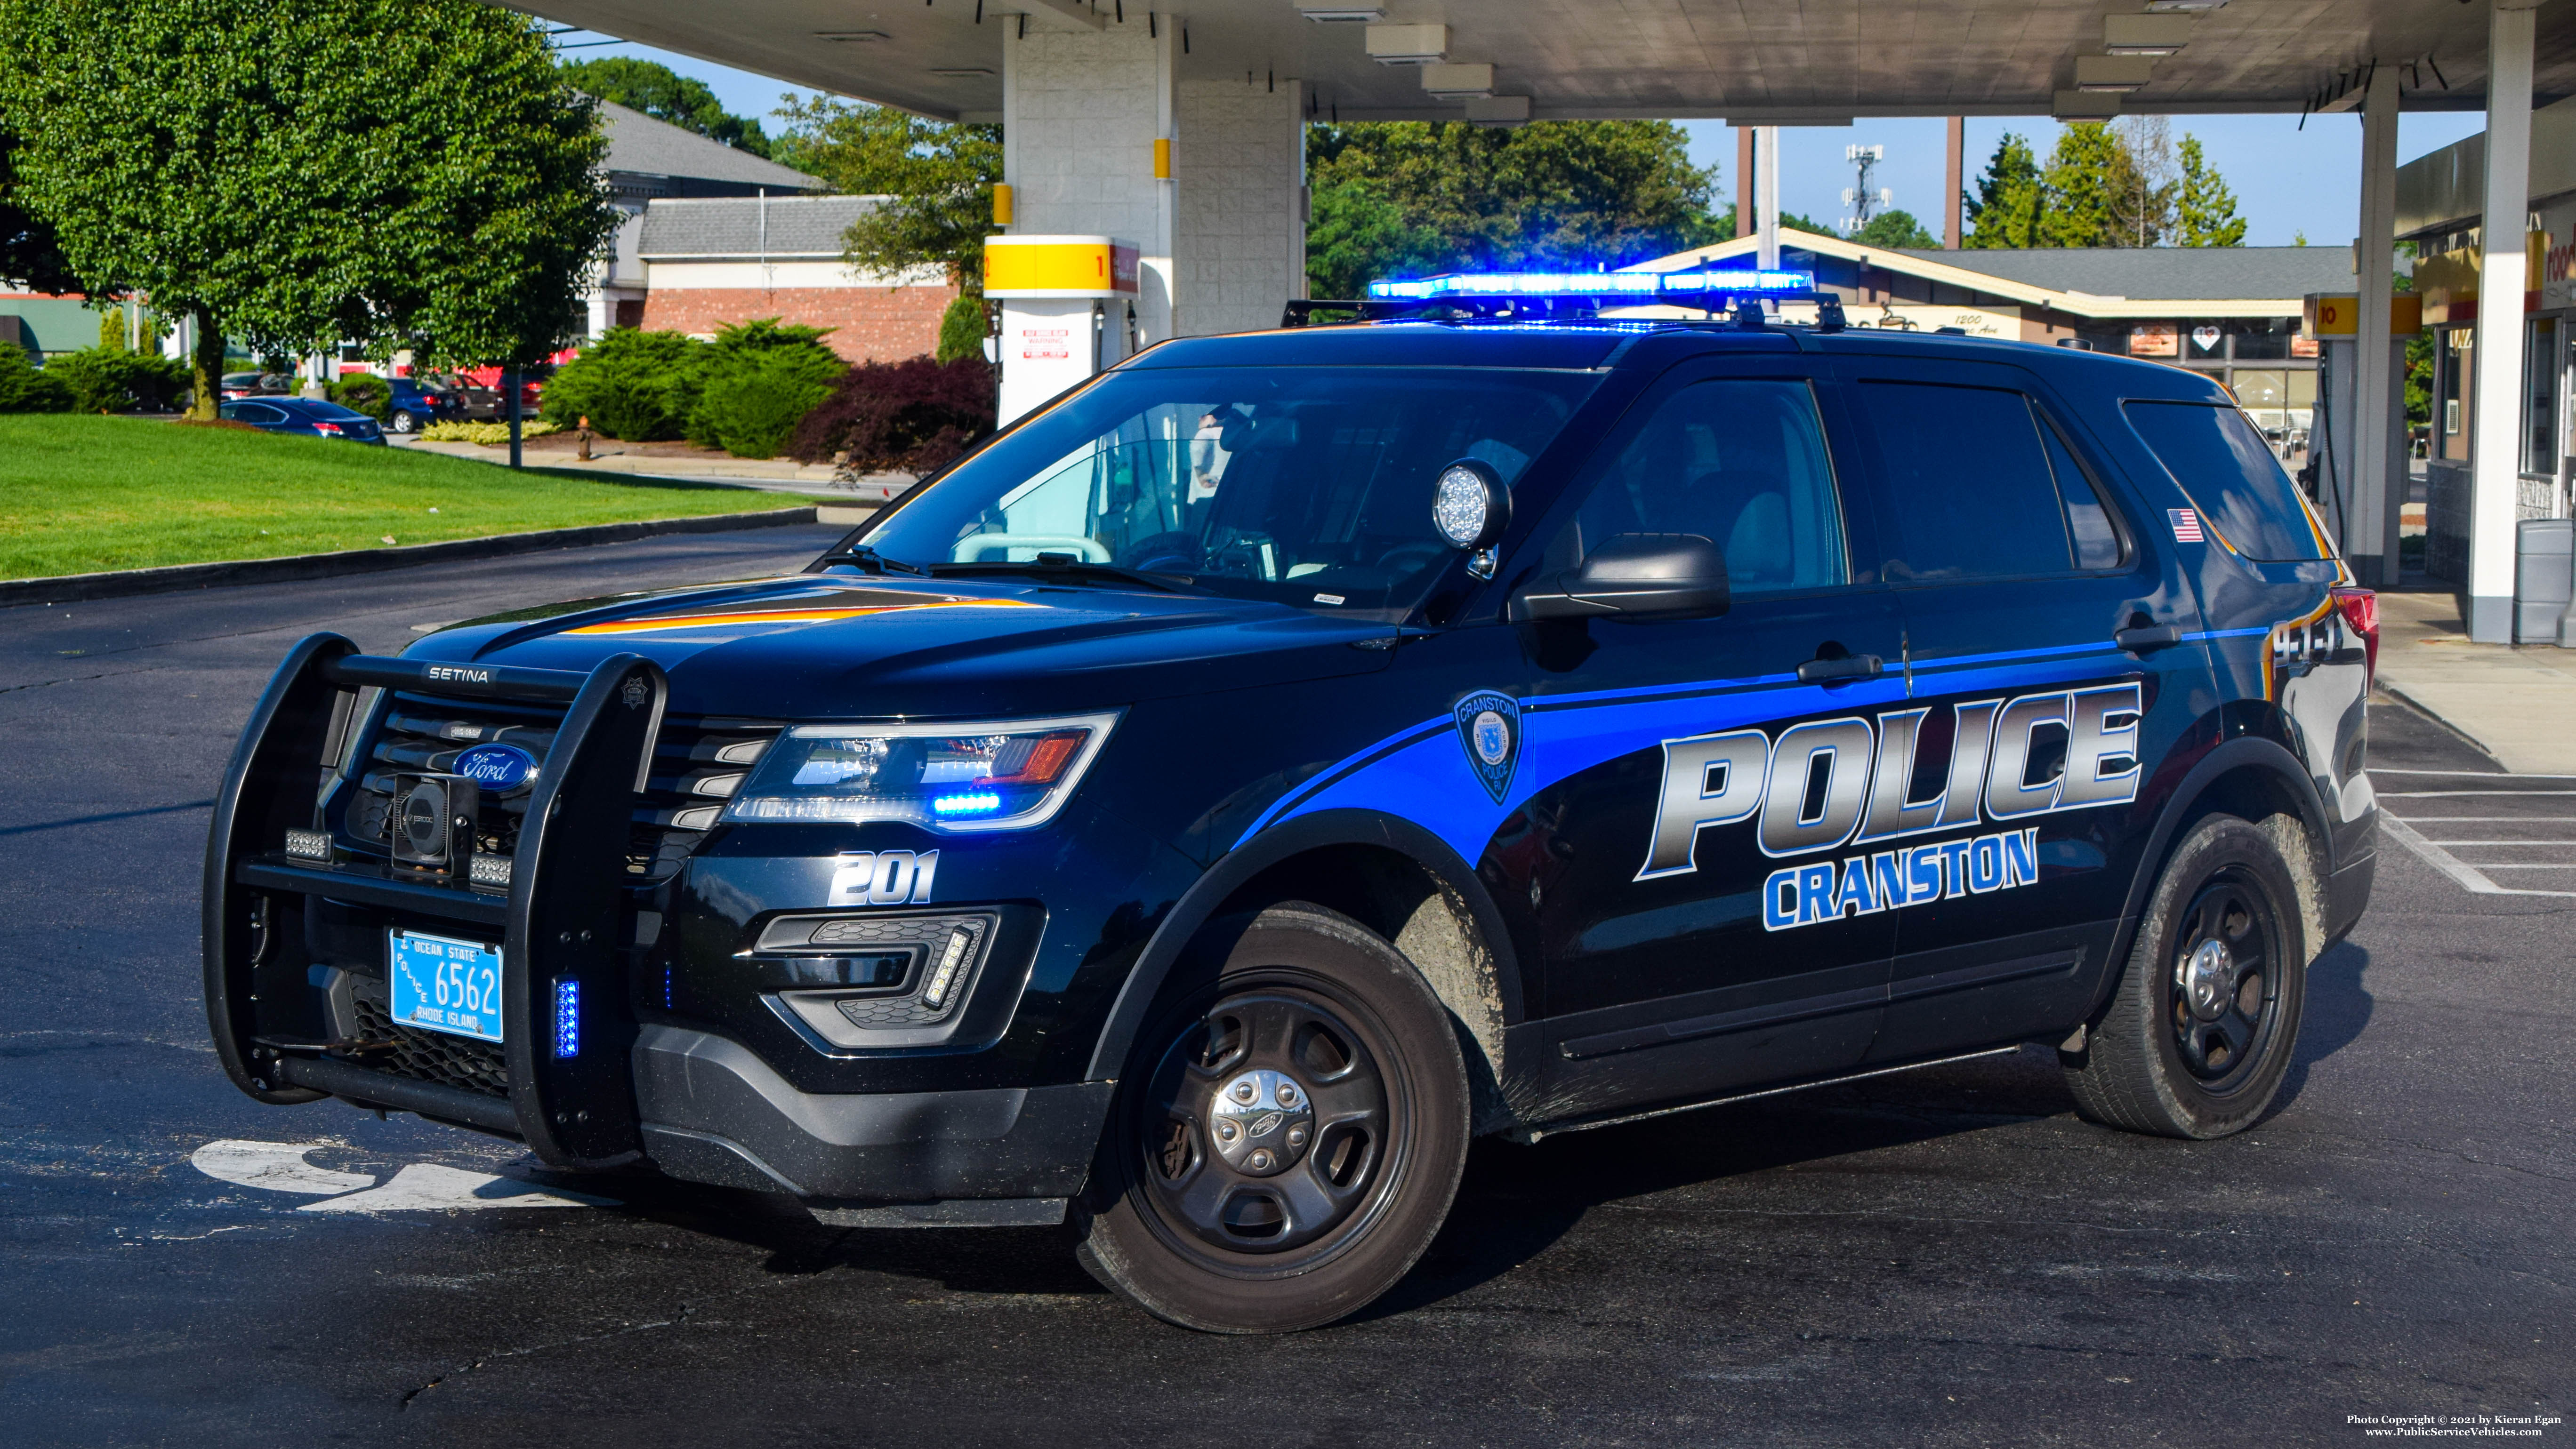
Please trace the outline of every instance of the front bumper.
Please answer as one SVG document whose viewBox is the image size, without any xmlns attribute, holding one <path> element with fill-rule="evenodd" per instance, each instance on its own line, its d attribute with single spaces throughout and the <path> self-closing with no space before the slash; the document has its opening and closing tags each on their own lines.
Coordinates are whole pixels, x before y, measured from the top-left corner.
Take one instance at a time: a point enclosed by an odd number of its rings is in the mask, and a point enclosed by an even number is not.
<svg viewBox="0 0 2576 1449">
<path fill-rule="evenodd" d="M 633 884 L 630 831 L 656 750 L 666 686 L 658 669 L 633 655 L 614 656 L 587 674 L 370 658 L 327 634 L 297 646 L 258 705 L 220 790 L 205 877 L 205 991 L 216 1049 L 235 1083 L 257 1099 L 282 1105 L 331 1096 L 515 1138 L 552 1166 L 598 1169 L 647 1160 L 674 1177 L 822 1200 L 836 1222 L 1053 1222 L 1087 1175 L 1114 1082 L 906 1091 L 800 1090 L 741 1040 L 668 1020 L 673 976 L 653 968 L 655 924 L 671 918 L 669 894 Z M 446 697 L 566 705 L 508 853 L 507 888 L 468 872 L 442 875 L 331 851 L 295 858 L 284 847 L 317 839 L 316 771 L 343 757 L 358 726 L 357 690 L 388 689 L 413 712 Z M 390 926 L 500 944 L 502 1012 L 510 1028 L 502 1046 L 388 1028 L 382 978 L 363 963 Z M 1017 968 L 998 974 L 972 965 L 942 1032 L 997 1035 L 1038 934 L 1040 912 L 978 906 L 993 943 Z M 874 917 L 901 926 L 921 911 Z"/>
<path fill-rule="evenodd" d="M 1095 1082 L 1048 1087 L 878 1094 L 810 1094 L 799 1091 L 745 1047 L 721 1036 L 665 1025 L 644 1025 L 631 1052 L 644 1153 L 666 1173 L 695 1181 L 823 1199 L 877 1202 L 1067 1198 L 1080 1191 L 1116 1084 Z"/>
</svg>

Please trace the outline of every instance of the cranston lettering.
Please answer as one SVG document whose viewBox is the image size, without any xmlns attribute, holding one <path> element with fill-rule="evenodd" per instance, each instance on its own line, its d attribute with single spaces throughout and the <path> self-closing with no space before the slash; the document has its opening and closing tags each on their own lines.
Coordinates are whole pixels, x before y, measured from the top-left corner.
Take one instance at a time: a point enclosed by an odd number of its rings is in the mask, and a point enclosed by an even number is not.
<svg viewBox="0 0 2576 1449">
<path fill-rule="evenodd" d="M 1827 861 L 1782 867 L 1766 878 L 1762 899 L 1765 930 L 1780 931 L 1967 895 L 1986 894 L 2037 882 L 2037 826 Z"/>
<path fill-rule="evenodd" d="M 1786 857 L 2135 800 L 2141 777 L 2136 736 L 2143 702 L 2139 683 L 2131 683 L 1960 703 L 1951 707 L 1952 740 L 1946 770 L 1928 795 L 1914 798 L 1918 746 L 1931 710 L 1918 708 L 1796 724 L 1774 739 L 1758 728 L 1667 740 L 1657 814 L 1639 881 L 1694 872 L 1698 834 L 1713 827 L 1753 822 L 1757 847 L 1767 856 Z"/>
</svg>

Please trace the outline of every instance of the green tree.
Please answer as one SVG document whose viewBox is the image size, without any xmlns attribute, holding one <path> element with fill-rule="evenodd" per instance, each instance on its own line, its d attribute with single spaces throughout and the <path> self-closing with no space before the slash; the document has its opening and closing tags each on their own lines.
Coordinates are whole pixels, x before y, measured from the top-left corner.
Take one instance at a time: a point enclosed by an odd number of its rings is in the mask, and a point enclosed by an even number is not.
<svg viewBox="0 0 2576 1449">
<path fill-rule="evenodd" d="M 780 109 L 788 127 L 773 145 L 773 160 L 826 179 L 840 193 L 893 197 L 854 222 L 844 236 L 845 258 L 854 268 L 896 275 L 922 265 L 940 265 L 955 285 L 980 294 L 983 241 L 992 232 L 992 188 L 1001 178 L 1002 148 L 999 126 L 943 123 L 885 107 L 820 97 Z"/>
<path fill-rule="evenodd" d="M 1317 200 L 1308 243 L 1310 289 L 1316 296 L 1348 296 L 1371 280 L 1397 272 L 1616 267 L 1727 238 L 1710 210 L 1715 171 L 1690 165 L 1681 128 L 1663 121 L 1547 121 L 1516 128 L 1482 128 L 1462 122 L 1352 123 L 1308 128 L 1309 180 Z"/>
<path fill-rule="evenodd" d="M 985 304 L 979 296 L 961 294 L 943 311 L 934 359 L 942 364 L 968 358 L 982 361 L 990 326 Z"/>
<path fill-rule="evenodd" d="M 589 269 L 618 224 L 597 171 L 604 152 L 592 108 L 560 75 L 530 18 L 463 0 L 0 0 L 0 128 L 19 138 L 10 160 L 18 203 L 53 229 L 69 269 L 93 296 L 144 292 L 159 312 L 196 319 L 195 412 L 212 417 L 227 335 L 248 340 L 256 353 L 301 353 L 331 339 L 416 348 L 429 361 L 523 364 L 544 356 L 567 330 Z"/>
<path fill-rule="evenodd" d="M 12 156 L 19 143 L 6 127 L 5 112 L 0 112 L 0 282 L 41 292 L 56 293 L 77 290 L 79 282 L 72 274 L 51 226 L 26 209 L 16 194 Z"/>
<path fill-rule="evenodd" d="M 2038 245 L 2053 247 L 2119 246 L 2125 239 L 2119 224 L 2127 181 L 2124 152 L 2111 128 L 2098 122 L 2069 125 L 2061 133 L 2043 177 L 2048 199 Z"/>
<path fill-rule="evenodd" d="M 1891 209 L 1872 218 L 1849 238 L 1855 242 L 1889 249 L 1937 249 L 1941 244 L 1909 213 L 1900 209 Z"/>
<path fill-rule="evenodd" d="M 758 120 L 728 114 L 713 91 L 702 81 L 681 75 L 660 63 L 632 58 L 614 57 L 561 63 L 562 73 L 579 91 L 762 157 L 771 156 L 772 144 Z"/>
<path fill-rule="evenodd" d="M 2048 195 L 2035 154 L 2026 138 L 2009 131 L 2002 136 L 1983 173 L 1975 181 L 1975 192 L 1963 200 L 1969 228 L 1962 247 L 1986 249 L 2025 248 L 2050 245 L 2042 238 L 2047 228 Z"/>
<path fill-rule="evenodd" d="M 2180 181 L 2176 208 L 2175 239 L 2178 245 L 2189 247 L 2241 247 L 2248 223 L 2237 215 L 2234 194 L 2214 167 L 2208 164 L 2197 138 L 2187 133 L 2180 145 Z"/>
</svg>

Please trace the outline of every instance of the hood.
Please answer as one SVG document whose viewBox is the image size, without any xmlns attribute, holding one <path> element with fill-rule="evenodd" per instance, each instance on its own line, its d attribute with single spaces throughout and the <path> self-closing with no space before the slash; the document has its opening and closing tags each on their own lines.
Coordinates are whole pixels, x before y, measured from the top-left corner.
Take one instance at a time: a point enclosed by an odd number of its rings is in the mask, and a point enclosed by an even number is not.
<svg viewBox="0 0 2576 1449">
<path fill-rule="evenodd" d="M 631 652 L 653 660 L 670 675 L 677 712 L 791 719 L 1048 713 L 1366 672 L 1386 666 L 1395 626 L 1368 620 L 1342 620 L 1263 602 L 1015 580 L 939 580 L 808 574 L 568 603 L 474 620 L 423 638 L 405 652 L 410 657 L 587 672 L 608 655 Z"/>
</svg>

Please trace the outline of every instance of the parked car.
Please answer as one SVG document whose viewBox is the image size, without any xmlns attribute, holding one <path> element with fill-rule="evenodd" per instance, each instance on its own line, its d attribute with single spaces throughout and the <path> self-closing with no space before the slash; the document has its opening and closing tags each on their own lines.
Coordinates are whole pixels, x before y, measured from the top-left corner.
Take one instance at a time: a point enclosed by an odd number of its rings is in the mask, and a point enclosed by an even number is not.
<svg viewBox="0 0 2576 1449">
<path fill-rule="evenodd" d="M 1061 1226 L 1085 1268 L 1150 1313 L 1203 1330 L 1289 1331 L 1356 1313 L 1410 1270 L 1442 1227 L 1474 1136 L 1534 1138 L 2039 1044 L 2090 1122 L 2165 1138 L 2218 1139 L 2260 1122 L 2297 1060 L 2307 966 L 2355 925 L 2370 897 L 2379 827 L 2363 726 L 2378 614 L 2246 417 L 2204 375 L 2090 351 L 1846 326 L 1829 295 L 1812 327 L 1766 321 L 1750 272 L 1743 306 L 1698 294 L 1712 321 L 1523 323 L 1534 278 L 1482 281 L 1509 311 L 1167 341 L 1036 409 L 793 575 L 490 615 L 377 658 L 330 632 L 297 644 L 257 707 L 216 795 L 203 909 L 209 1021 L 230 1080 L 280 1107 L 331 1097 L 514 1138 L 556 1170 L 632 1170 L 800 1199 L 825 1225 Z M 2122 1151 L 2179 1215 L 2222 1210 L 2227 1155 Z"/>
<path fill-rule="evenodd" d="M 412 434 L 434 422 L 457 419 L 466 416 L 463 400 L 452 390 L 410 378 L 387 379 L 390 390 L 388 427 L 396 434 Z"/>
<path fill-rule="evenodd" d="M 224 374 L 219 385 L 220 400 L 227 401 L 256 396 L 285 396 L 293 391 L 292 379 L 283 374 L 262 372 L 237 372 Z"/>
<path fill-rule="evenodd" d="M 434 385 L 453 394 L 457 400 L 458 416 L 471 421 L 486 422 L 506 421 L 505 396 L 500 387 L 500 375 L 496 369 L 480 369 L 462 376 L 435 375 L 431 380 Z M 543 385 L 541 379 L 523 378 L 521 386 L 522 416 L 531 418 L 537 415 Z"/>
<path fill-rule="evenodd" d="M 218 414 L 224 420 L 240 422 L 274 433 L 336 438 L 382 446 L 386 441 L 380 424 L 363 414 L 330 402 L 290 397 L 259 397 L 226 402 L 219 405 Z"/>
</svg>

